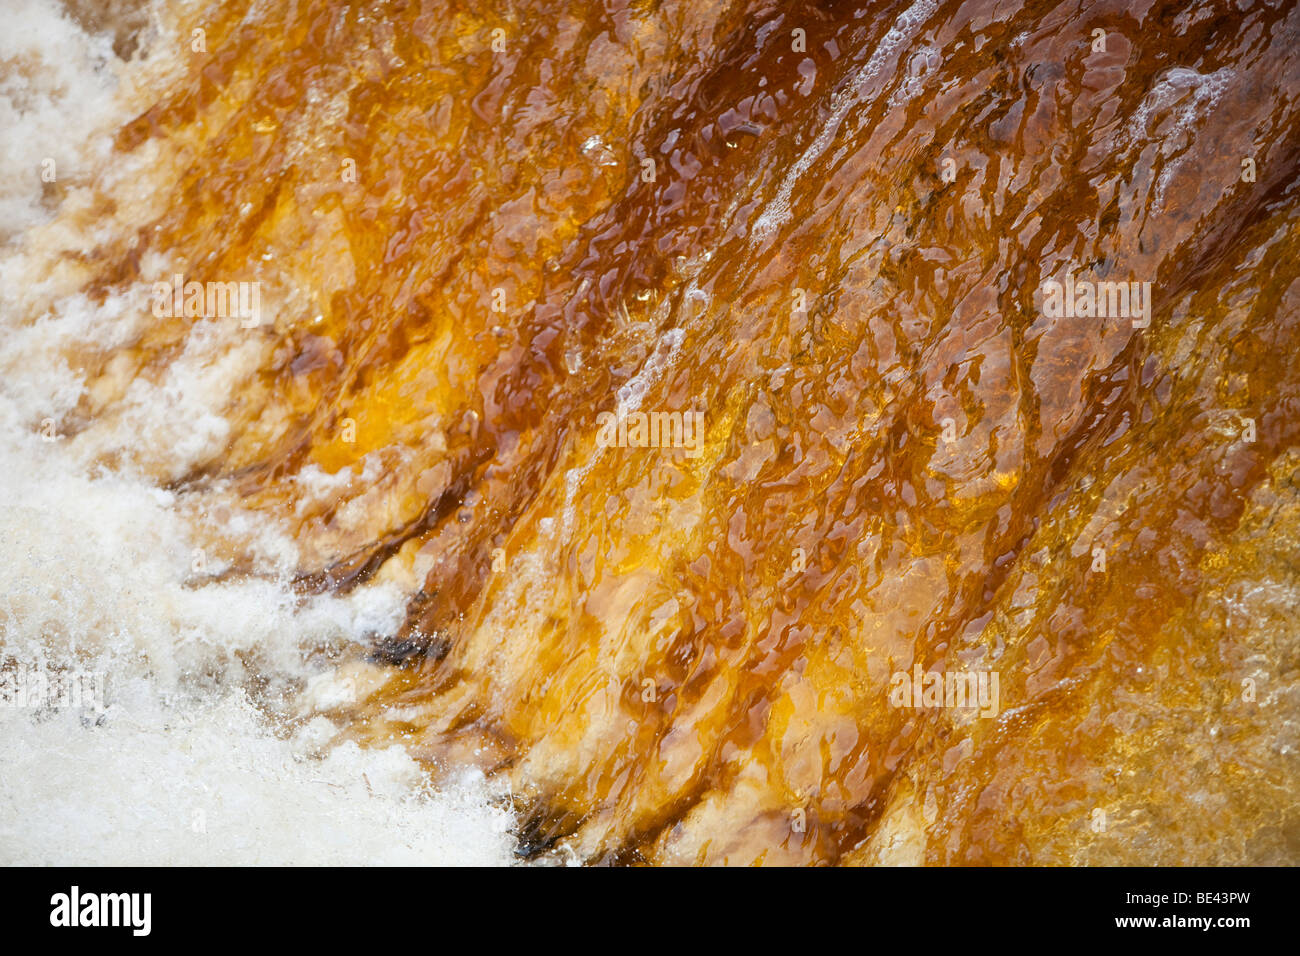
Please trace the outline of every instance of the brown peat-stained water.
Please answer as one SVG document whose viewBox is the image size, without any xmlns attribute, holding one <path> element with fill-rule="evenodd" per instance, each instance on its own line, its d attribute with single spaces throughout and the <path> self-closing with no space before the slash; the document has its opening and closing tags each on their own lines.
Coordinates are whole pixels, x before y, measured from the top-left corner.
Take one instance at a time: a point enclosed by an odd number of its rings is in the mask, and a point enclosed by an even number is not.
<svg viewBox="0 0 1300 956">
<path fill-rule="evenodd" d="M 0 717 L 1 788 L 0 859 L 62 861 L 99 837 L 169 821 L 139 860 L 570 861 L 669 864 L 1280 864 L 1300 862 L 1300 11 L 1297 3 L 682 2 L 68 2 L 20 0 L 19 30 L 0 41 L 0 211 L 0 417 L 8 434 L 0 483 L 0 661 L 9 672 L 103 673 L 102 712 L 9 706 Z M 334 829 L 307 850 L 282 820 L 314 815 Z M 53 791 L 74 794 L 35 827 Z"/>
</svg>

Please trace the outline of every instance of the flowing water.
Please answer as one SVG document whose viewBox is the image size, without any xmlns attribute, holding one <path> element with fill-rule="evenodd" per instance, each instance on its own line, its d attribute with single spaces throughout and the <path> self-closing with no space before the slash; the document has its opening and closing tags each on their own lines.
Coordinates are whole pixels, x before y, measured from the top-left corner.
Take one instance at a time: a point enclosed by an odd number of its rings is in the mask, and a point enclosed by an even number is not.
<svg viewBox="0 0 1300 956">
<path fill-rule="evenodd" d="M 0 669 L 23 704 L 0 707 L 0 860 L 24 862 L 438 862 L 1159 864 L 1300 863 L 1300 341 L 1300 7 L 1283 2 L 907 3 L 233 0 L 229 3 L 9 0 L 11 30 L 0 38 L 0 560 Z"/>
</svg>

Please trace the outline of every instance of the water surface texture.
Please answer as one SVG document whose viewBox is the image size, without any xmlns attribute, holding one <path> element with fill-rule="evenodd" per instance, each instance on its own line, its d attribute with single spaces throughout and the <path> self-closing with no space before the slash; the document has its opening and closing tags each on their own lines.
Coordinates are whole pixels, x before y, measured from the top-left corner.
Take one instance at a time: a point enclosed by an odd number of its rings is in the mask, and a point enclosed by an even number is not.
<svg viewBox="0 0 1300 956">
<path fill-rule="evenodd" d="M 253 2 L 90 5 L 20 2 L 45 37 L 0 54 L 7 162 L 31 186 L 5 193 L 0 397 L 7 431 L 0 639 L 6 666 L 102 667 L 111 707 L 73 734 L 103 774 L 119 773 L 111 744 L 140 708 L 181 708 L 206 728 L 237 694 L 244 734 L 335 775 L 358 829 L 353 860 L 381 859 L 388 825 L 422 858 L 677 864 L 1280 864 L 1300 862 L 1300 103 L 1300 6 L 1290 2 L 549 2 Z M 17 712 L 0 725 L 0 753 L 34 753 L 0 823 L 0 855 L 36 812 L 50 715 Z M 133 743 L 172 788 L 199 791 L 164 718 Z M 308 780 L 248 797 L 255 814 L 307 796 Z M 200 859 L 210 852 L 179 836 L 160 858 Z M 59 817 L 65 840 L 110 810 Z M 82 49 L 78 72 L 53 47 Z"/>
</svg>

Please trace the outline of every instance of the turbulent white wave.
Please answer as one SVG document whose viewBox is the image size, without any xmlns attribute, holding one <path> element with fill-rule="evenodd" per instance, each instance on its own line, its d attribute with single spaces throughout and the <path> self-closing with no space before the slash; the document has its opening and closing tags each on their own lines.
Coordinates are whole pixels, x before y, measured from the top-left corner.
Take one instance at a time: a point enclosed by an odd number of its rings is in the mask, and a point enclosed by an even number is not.
<svg viewBox="0 0 1300 956">
<path fill-rule="evenodd" d="M 452 775 L 436 786 L 402 749 L 370 750 L 335 741 L 336 728 L 325 718 L 299 719 L 304 695 L 319 698 L 337 660 L 355 657 L 364 638 L 395 631 L 407 596 L 391 583 L 305 599 L 287 585 L 298 556 L 293 541 L 279 529 L 237 512 L 210 516 L 158 484 L 157 474 L 181 473 L 226 433 L 217 408 L 247 370 L 236 349 L 215 362 L 198 328 L 166 383 L 127 392 L 122 413 L 63 435 L 58 425 L 88 387 L 81 370 L 66 358 L 80 345 L 117 345 L 146 314 L 117 297 L 96 306 L 80 295 L 56 293 L 33 320 L 34 254 L 27 244 L 30 233 L 58 212 L 43 191 L 42 162 L 57 151 L 60 182 L 87 175 L 107 156 L 124 69 L 109 36 L 87 32 L 54 0 L 10 0 L 0 41 L 0 364 L 0 760 L 0 864 L 375 863 L 505 864 L 512 861 L 511 815 L 500 794 L 479 774 Z M 220 523 L 222 535 L 239 540 L 257 571 L 251 576 L 194 580 L 197 522 Z M 75 700 L 52 691 L 82 678 L 86 696 Z M 104 456 L 112 448 L 132 448 L 137 455 Z"/>
</svg>

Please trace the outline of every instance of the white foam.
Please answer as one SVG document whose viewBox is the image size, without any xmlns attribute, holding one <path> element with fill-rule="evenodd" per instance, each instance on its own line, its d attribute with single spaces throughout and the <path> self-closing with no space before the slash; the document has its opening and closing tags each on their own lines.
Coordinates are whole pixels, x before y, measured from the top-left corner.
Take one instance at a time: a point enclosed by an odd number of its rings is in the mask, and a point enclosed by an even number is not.
<svg viewBox="0 0 1300 956">
<path fill-rule="evenodd" d="M 150 682 L 138 679 L 116 689 L 117 701 L 98 727 L 88 726 L 74 713 L 64 710 L 36 723 L 24 713 L 0 707 L 0 859 L 3 864 L 143 865 L 196 864 L 248 865 L 421 864 L 492 865 L 511 859 L 510 814 L 491 805 L 492 792 L 480 774 L 466 774 L 435 793 L 414 761 L 399 748 L 365 751 L 353 744 L 334 747 L 319 758 L 309 757 L 320 728 L 310 726 L 293 738 L 282 739 L 238 690 L 177 706 L 162 704 Z"/>
<path fill-rule="evenodd" d="M 100 117 L 113 113 L 113 95 L 120 63 L 113 54 L 111 38 L 88 36 L 68 20 L 58 5 L 48 0 L 5 0 L 4 29 L 0 31 L 0 128 L 5 146 L 0 152 L 0 242 L 48 217 L 42 201 L 44 162 L 52 159 L 55 181 L 74 182 L 84 177 L 90 165 L 108 155 L 108 140 L 78 134 L 95 128 Z"/>
<path fill-rule="evenodd" d="M 831 112 L 814 139 L 787 171 L 774 198 L 768 202 L 755 223 L 751 234 L 759 240 L 770 235 L 789 219 L 793 189 L 836 139 L 841 125 L 851 112 L 866 101 L 874 92 L 873 83 L 880 75 L 887 60 L 912 39 L 915 32 L 937 9 L 937 0 L 919 0 L 901 14 L 882 39 L 869 59 L 831 99 Z"/>
<path fill-rule="evenodd" d="M 1183 163 L 1182 156 L 1197 124 L 1206 113 L 1214 109 L 1235 76 L 1235 70 L 1225 67 L 1209 74 L 1202 74 L 1187 67 L 1176 67 L 1166 71 L 1142 100 L 1127 131 L 1129 144 L 1153 141 L 1163 163 L 1155 185 L 1154 210 L 1161 210 L 1168 184 Z M 1150 129 L 1152 118 L 1161 117 L 1156 129 Z"/>
<path fill-rule="evenodd" d="M 335 742 L 336 728 L 323 717 L 296 722 L 301 700 L 328 707 L 329 660 L 355 658 L 370 635 L 393 635 L 401 622 L 407 597 L 395 583 L 375 584 L 346 595 L 300 596 L 288 584 L 299 554 L 293 540 L 268 517 L 235 511 L 220 527 L 253 572 L 224 579 L 196 578 L 191 557 L 210 529 L 195 524 L 210 492 L 172 493 L 159 485 L 222 452 L 230 429 L 222 413 L 231 395 L 268 355 L 259 336 L 232 334 L 228 324 L 196 322 L 180 354 L 157 382 L 136 377 L 119 400 L 73 435 L 67 417 L 89 385 L 70 355 L 129 342 L 148 318 L 133 289 L 98 304 L 44 282 L 40 252 L 25 243 L 27 231 L 52 213 L 40 204 L 37 180 L 0 194 L 0 222 L 18 226 L 15 241 L 0 255 L 0 665 L 73 669 L 105 675 L 104 713 L 0 704 L 0 864 L 391 863 L 506 864 L 512 862 L 511 812 L 481 775 L 462 773 L 436 789 L 420 766 L 400 749 L 368 750 Z M 84 158 L 102 155 L 113 118 L 111 48 L 59 15 L 53 0 L 15 0 L 8 34 L 0 37 L 0 114 L 22 93 L 24 119 L 14 126 L 0 116 L 0 170 L 26 166 L 41 149 L 27 139 L 85 137 Z M 3 61 L 16 42 L 36 51 L 20 83 Z M 302 483 L 324 493 L 335 479 L 309 472 Z M 62 434 L 49 442 L 39 432 L 48 418 Z M 229 563 L 215 554 L 206 571 L 219 571 Z M 90 97 L 68 111 L 67 98 Z"/>
</svg>

